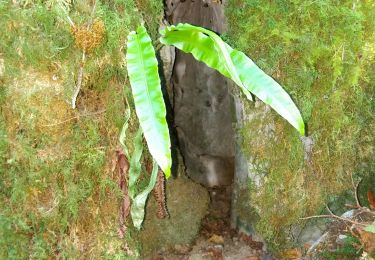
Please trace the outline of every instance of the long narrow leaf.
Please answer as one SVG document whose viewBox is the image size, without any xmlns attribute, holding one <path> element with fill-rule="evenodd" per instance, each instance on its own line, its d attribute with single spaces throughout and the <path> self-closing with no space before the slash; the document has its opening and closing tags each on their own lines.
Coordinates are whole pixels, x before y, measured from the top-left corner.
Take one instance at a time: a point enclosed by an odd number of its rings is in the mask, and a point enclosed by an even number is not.
<svg viewBox="0 0 375 260">
<path fill-rule="evenodd" d="M 129 122 L 131 116 L 131 112 L 129 104 L 127 100 L 127 98 L 125 95 L 126 106 L 125 110 L 124 123 L 119 136 L 119 141 L 122 147 L 124 153 L 129 159 L 129 152 L 128 148 L 125 143 L 126 137 L 126 132 L 128 128 Z"/>
<path fill-rule="evenodd" d="M 131 213 L 132 219 L 134 226 L 138 229 L 140 229 L 144 219 L 145 211 L 145 206 L 147 198 L 149 194 L 153 189 L 156 183 L 157 176 L 158 170 L 158 165 L 156 161 L 154 159 L 153 163 L 153 167 L 152 172 L 148 186 L 140 193 L 134 198 L 133 203 L 131 207 Z"/>
<path fill-rule="evenodd" d="M 209 36 L 203 33 L 198 30 L 192 30 L 187 26 L 192 26 L 185 24 L 178 24 L 186 27 L 184 30 L 175 30 L 173 25 L 167 29 L 167 36 L 159 39 L 163 44 L 172 45 L 183 51 L 187 53 L 191 53 L 196 59 L 205 63 L 210 67 L 215 69 L 225 76 L 234 80 L 226 66 L 226 63 L 221 61 L 221 60 L 214 42 Z M 252 99 L 250 92 L 242 85 L 240 85 L 242 90 L 248 99 Z M 161 34 L 165 36 L 165 31 L 161 31 Z"/>
<path fill-rule="evenodd" d="M 132 90 L 137 115 L 145 137 L 150 153 L 168 178 L 170 175 L 171 159 L 170 140 L 168 126 L 166 120 L 166 110 L 161 90 L 160 81 L 158 73 L 158 65 L 154 50 L 150 39 L 144 26 L 140 26 L 136 32 L 131 32 L 128 37 L 127 50 L 126 58 L 129 78 Z"/>
<path fill-rule="evenodd" d="M 128 187 L 129 189 L 129 195 L 133 201 L 136 195 L 136 184 L 139 177 L 141 173 L 141 159 L 143 151 L 143 135 L 142 128 L 139 128 L 136 133 L 133 141 L 134 149 L 132 153 L 130 158 L 129 179 Z"/>
<path fill-rule="evenodd" d="M 134 150 L 130 158 L 129 178 L 128 187 L 129 196 L 132 202 L 130 212 L 134 226 L 138 229 L 140 229 L 144 219 L 145 211 L 145 206 L 147 198 L 150 192 L 151 192 L 155 185 L 157 177 L 158 166 L 157 162 L 153 159 L 153 167 L 152 172 L 148 186 L 144 190 L 137 194 L 137 182 L 140 176 L 141 172 L 141 159 L 143 151 L 143 135 L 142 130 L 140 127 L 137 131 L 133 141 L 134 146 Z"/>
<path fill-rule="evenodd" d="M 229 45 L 222 41 L 220 37 L 212 32 L 200 27 L 193 26 L 189 24 L 179 24 L 176 26 L 172 26 L 160 31 L 161 36 L 160 40 L 163 44 L 172 45 L 185 52 L 190 53 L 198 60 L 203 62 L 212 68 L 217 70 L 225 76 L 232 79 L 239 86 L 246 96 L 250 99 L 249 92 L 252 93 L 265 103 L 270 105 L 273 109 L 283 117 L 304 136 L 305 132 L 304 122 L 298 109 L 290 97 L 277 82 L 265 73 L 249 58 L 245 54 L 230 47 Z"/>
<path fill-rule="evenodd" d="M 233 63 L 232 59 L 231 58 L 230 53 L 227 48 L 227 44 L 215 33 L 204 28 L 200 27 L 196 27 L 189 24 L 184 24 L 183 26 L 187 27 L 187 29 L 199 30 L 200 32 L 205 34 L 208 35 L 211 40 L 213 40 L 216 52 L 218 53 L 219 57 L 224 65 L 226 69 L 231 76 L 230 77 L 241 89 L 243 91 L 247 98 L 253 101 L 253 98 L 250 93 L 245 87 L 238 74 L 237 69 Z"/>
</svg>

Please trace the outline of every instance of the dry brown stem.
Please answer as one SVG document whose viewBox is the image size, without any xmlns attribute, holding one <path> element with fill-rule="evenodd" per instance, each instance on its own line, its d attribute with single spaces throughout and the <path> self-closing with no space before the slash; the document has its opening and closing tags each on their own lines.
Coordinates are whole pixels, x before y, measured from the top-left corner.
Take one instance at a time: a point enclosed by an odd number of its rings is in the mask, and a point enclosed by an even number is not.
<svg viewBox="0 0 375 260">
<path fill-rule="evenodd" d="M 116 153 L 117 160 L 117 164 L 116 167 L 118 172 L 119 178 L 118 184 L 120 189 L 121 189 L 123 197 L 119 213 L 119 231 L 118 231 L 120 239 L 124 238 L 127 229 L 126 224 L 126 220 L 130 213 L 130 208 L 131 204 L 128 189 L 128 179 L 129 163 L 125 155 L 121 150 L 117 150 Z"/>
<path fill-rule="evenodd" d="M 157 180 L 156 184 L 154 188 L 154 192 L 153 193 L 158 205 L 157 217 L 161 219 L 168 217 L 169 215 L 166 204 L 165 184 L 165 178 L 164 174 L 160 169 L 158 172 Z"/>
<path fill-rule="evenodd" d="M 299 219 L 304 220 L 306 220 L 316 218 L 334 218 L 342 221 L 351 223 L 357 225 L 362 226 L 366 226 L 368 225 L 355 221 L 354 221 L 350 219 L 342 217 L 336 215 L 331 211 L 327 205 L 326 204 L 326 208 L 330 214 L 321 215 L 317 215 L 301 218 Z"/>
</svg>

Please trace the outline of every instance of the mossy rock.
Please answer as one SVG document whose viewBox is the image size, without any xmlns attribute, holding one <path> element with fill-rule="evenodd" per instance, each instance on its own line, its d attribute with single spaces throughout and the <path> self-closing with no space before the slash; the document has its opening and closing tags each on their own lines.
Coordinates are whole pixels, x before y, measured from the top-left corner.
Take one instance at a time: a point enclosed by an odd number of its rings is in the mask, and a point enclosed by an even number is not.
<svg viewBox="0 0 375 260">
<path fill-rule="evenodd" d="M 143 229 L 140 234 L 140 240 L 142 244 L 142 254 L 147 255 L 157 251 L 163 248 L 166 249 L 178 244 L 183 245 L 192 243 L 197 236 L 199 232 L 201 220 L 207 213 L 209 201 L 209 196 L 207 190 L 200 185 L 193 182 L 187 178 L 182 176 L 175 179 L 171 179 L 167 181 L 166 189 L 167 197 L 167 208 L 171 217 L 164 219 L 159 219 L 156 217 L 157 209 L 157 205 L 153 197 L 149 200 Z"/>
<path fill-rule="evenodd" d="M 0 35 L 0 232 L 0 259 L 48 259 L 52 258 L 75 259 L 126 259 L 125 245 L 137 255 L 137 243 L 130 228 L 124 240 L 117 235 L 119 206 L 121 199 L 121 193 L 117 183 L 118 176 L 112 171 L 114 152 L 119 147 L 118 136 L 124 121 L 125 102 L 123 89 L 128 85 L 123 62 L 127 34 L 143 20 L 155 39 L 159 21 L 162 15 L 163 2 L 159 0 L 96 1 L 96 11 L 92 17 L 92 1 L 72 1 L 28 1 L 1 1 L 0 6 L 0 24 L 4 31 Z M 87 55 L 84 67 L 84 76 L 75 111 L 71 106 L 72 94 L 76 88 L 78 73 L 81 63 L 82 51 L 76 43 L 67 14 L 77 26 L 86 26 L 92 18 L 105 26 L 105 32 L 99 45 Z M 138 127 L 134 109 L 128 132 Z M 130 132 L 126 143 L 132 152 L 132 140 Z"/>
<path fill-rule="evenodd" d="M 374 174 L 374 142 L 375 122 L 373 116 L 375 112 L 374 100 L 375 78 L 374 70 L 375 62 L 375 10 L 373 1 L 366 1 L 353 5 L 353 1 L 291 1 L 287 0 L 268 2 L 253 0 L 228 0 L 226 7 L 226 13 L 228 20 L 228 32 L 226 36 L 233 46 L 243 51 L 255 61 L 263 70 L 274 78 L 285 88 L 301 111 L 312 146 L 307 147 L 297 132 L 273 111 L 268 111 L 265 115 L 262 106 L 250 107 L 244 98 L 242 103 L 249 108 L 244 110 L 249 116 L 245 119 L 241 131 L 242 150 L 247 158 L 252 182 L 248 185 L 250 196 L 249 203 L 255 208 L 260 217 L 259 221 L 254 224 L 257 230 L 269 243 L 275 251 L 295 246 L 297 238 L 293 232 L 295 225 L 305 226 L 305 222 L 300 220 L 301 217 L 318 214 L 323 210 L 326 203 L 337 204 L 337 198 L 352 188 L 351 175 L 357 180 Z"/>
</svg>

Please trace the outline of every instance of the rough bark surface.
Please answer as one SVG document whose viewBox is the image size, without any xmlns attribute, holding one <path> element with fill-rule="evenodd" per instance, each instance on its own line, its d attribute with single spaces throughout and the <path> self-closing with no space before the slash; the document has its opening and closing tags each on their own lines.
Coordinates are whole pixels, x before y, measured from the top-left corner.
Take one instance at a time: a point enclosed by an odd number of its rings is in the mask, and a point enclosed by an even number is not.
<svg viewBox="0 0 375 260">
<path fill-rule="evenodd" d="M 233 114 L 232 99 L 228 89 L 229 80 L 217 72 L 209 68 L 204 64 L 197 61 L 190 55 L 177 50 L 172 78 L 174 105 L 174 118 L 181 150 L 184 157 L 188 175 L 194 180 L 207 186 L 226 185 L 231 183 L 233 177 L 234 163 L 234 133 L 232 127 Z M 167 10 L 166 14 L 169 23 L 174 24 L 185 22 L 210 29 L 221 34 L 225 29 L 225 21 L 222 2 L 218 1 L 188 0 L 184 1 L 176 0 L 166 0 Z"/>
</svg>

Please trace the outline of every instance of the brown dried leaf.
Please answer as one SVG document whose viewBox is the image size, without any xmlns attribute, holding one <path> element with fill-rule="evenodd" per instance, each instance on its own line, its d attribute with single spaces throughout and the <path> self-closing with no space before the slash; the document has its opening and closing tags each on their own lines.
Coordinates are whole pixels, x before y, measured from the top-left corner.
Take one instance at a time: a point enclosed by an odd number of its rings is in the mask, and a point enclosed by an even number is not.
<svg viewBox="0 0 375 260">
<path fill-rule="evenodd" d="M 363 247 L 363 250 L 368 253 L 374 253 L 375 251 L 375 233 L 365 231 L 362 226 L 357 226 L 357 224 L 354 228 L 356 232 L 354 233 L 353 234 L 358 238 L 360 242 Z"/>
<path fill-rule="evenodd" d="M 166 204 L 165 182 L 165 178 L 164 173 L 160 170 L 159 169 L 158 174 L 156 184 L 154 188 L 154 192 L 153 193 L 158 205 L 157 217 L 161 219 L 168 217 L 169 217 L 169 215 Z"/>
<path fill-rule="evenodd" d="M 130 199 L 128 192 L 128 177 L 129 163 L 125 155 L 121 150 L 117 150 L 116 153 L 117 159 L 117 163 L 116 167 L 118 172 L 119 178 L 119 186 L 123 194 L 123 200 L 120 207 L 119 218 L 119 238 L 123 238 L 126 232 L 126 223 L 125 225 L 126 220 L 130 213 L 130 208 L 131 204 Z"/>
<path fill-rule="evenodd" d="M 375 208 L 375 198 L 374 194 L 370 189 L 367 194 L 368 199 L 370 206 L 370 208 L 374 210 Z"/>
</svg>

